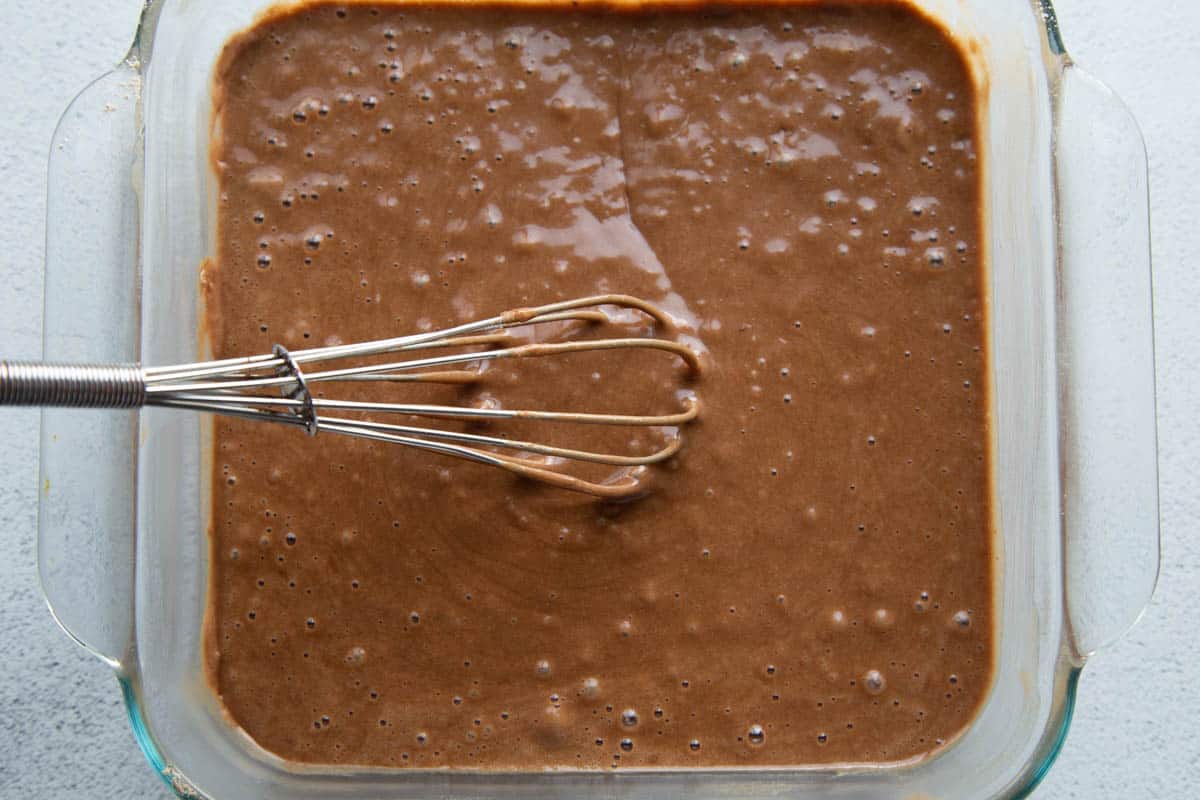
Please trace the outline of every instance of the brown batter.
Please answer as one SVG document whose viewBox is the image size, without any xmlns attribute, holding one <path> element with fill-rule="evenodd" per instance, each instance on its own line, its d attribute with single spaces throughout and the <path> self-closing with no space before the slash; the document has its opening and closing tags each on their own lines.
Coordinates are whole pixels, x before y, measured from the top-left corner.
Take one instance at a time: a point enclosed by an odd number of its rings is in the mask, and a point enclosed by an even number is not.
<svg viewBox="0 0 1200 800">
<path fill-rule="evenodd" d="M 216 422 L 208 665 L 210 679 L 230 717 L 268 751 L 299 762 L 500 769 L 741 766 L 895 761 L 928 755 L 968 726 L 987 692 L 993 665 L 993 565 L 977 96 L 962 54 L 942 30 L 900 4 L 850 3 L 568 11 L 535 6 L 315 5 L 268 19 L 230 43 L 217 74 L 214 162 L 219 181 L 217 258 L 203 275 L 216 356 L 361 340 L 442 327 L 519 306 L 615 290 L 662 303 L 706 356 L 700 421 L 684 429 L 685 451 L 656 473 L 651 495 L 615 505 L 521 480 L 495 469 L 379 444 L 231 420 Z M 334 387 L 328 395 L 634 413 L 673 411 L 684 376 L 674 358 L 641 353 L 576 355 L 538 364 L 492 365 L 478 387 Z M 503 431 L 580 446 L 624 444 L 630 432 L 537 425 Z M 650 448 L 666 435 L 641 432 L 630 445 Z"/>
</svg>

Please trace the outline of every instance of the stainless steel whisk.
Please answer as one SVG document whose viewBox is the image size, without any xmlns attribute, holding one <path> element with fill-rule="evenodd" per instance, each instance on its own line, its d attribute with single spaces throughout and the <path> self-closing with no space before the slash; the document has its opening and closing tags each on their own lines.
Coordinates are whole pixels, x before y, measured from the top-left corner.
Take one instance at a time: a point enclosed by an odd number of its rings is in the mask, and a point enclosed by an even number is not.
<svg viewBox="0 0 1200 800">
<path fill-rule="evenodd" d="M 701 367 L 697 354 L 683 343 L 661 338 L 643 337 L 515 343 L 509 332 L 515 328 L 553 322 L 608 322 L 603 306 L 635 309 L 669 330 L 670 318 L 657 306 L 632 296 L 611 294 L 510 310 L 492 317 L 446 329 L 376 341 L 290 351 L 278 344 L 270 354 L 164 367 L 146 367 L 136 364 L 73 365 L 0 360 L 0 405 L 130 409 L 149 406 L 189 409 L 303 427 L 312 435 L 329 432 L 398 444 L 487 464 L 552 485 L 608 498 L 626 497 L 640 490 L 639 474 L 648 466 L 672 457 L 683 444 L 677 432 L 665 447 L 649 455 L 623 455 L 560 447 L 493 436 L 329 415 L 329 411 L 405 415 L 426 418 L 481 420 L 512 419 L 619 426 L 678 427 L 696 418 L 700 408 L 694 396 L 685 391 L 680 412 L 660 415 L 634 415 L 355 401 L 315 397 L 310 387 L 314 383 L 368 381 L 470 384 L 482 378 L 477 365 L 490 360 L 549 356 L 574 352 L 622 349 L 655 349 L 680 357 L 694 373 Z M 393 353 L 409 353 L 436 348 L 467 349 L 463 352 L 308 371 L 303 368 L 323 362 Z M 552 468 L 560 462 L 598 463 L 622 468 L 603 481 L 589 480 Z"/>
</svg>

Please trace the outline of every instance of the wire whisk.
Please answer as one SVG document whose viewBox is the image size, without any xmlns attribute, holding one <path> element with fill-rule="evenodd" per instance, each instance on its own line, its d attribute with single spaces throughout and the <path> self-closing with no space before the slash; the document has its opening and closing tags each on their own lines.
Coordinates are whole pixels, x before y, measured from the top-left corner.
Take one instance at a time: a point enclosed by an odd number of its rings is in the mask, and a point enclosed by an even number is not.
<svg viewBox="0 0 1200 800">
<path fill-rule="evenodd" d="M 700 405 L 692 390 L 680 391 L 680 410 L 674 413 L 641 415 L 363 401 L 313 396 L 313 384 L 361 382 L 471 384 L 481 379 L 481 365 L 493 360 L 547 357 L 585 351 L 646 349 L 661 351 L 681 359 L 694 377 L 701 370 L 698 353 L 680 341 L 649 336 L 518 343 L 513 329 L 553 322 L 611 323 L 604 306 L 640 312 L 665 331 L 673 327 L 668 315 L 656 305 L 632 296 L 609 294 L 509 310 L 493 317 L 445 329 L 375 341 L 296 350 L 277 345 L 267 354 L 164 367 L 146 367 L 136 364 L 72 365 L 0 360 L 0 405 L 135 408 L 150 406 L 185 409 L 302 427 L 311 435 L 327 432 L 402 445 L 486 464 L 551 485 L 606 498 L 624 498 L 640 492 L 645 468 L 674 456 L 683 444 L 677 429 L 698 417 Z M 647 455 L 597 452 L 467 432 L 341 416 L 346 413 L 456 420 L 513 420 L 676 429 L 664 447 Z M 604 480 L 588 480 L 561 467 L 573 464 L 605 464 L 618 468 Z M 394 353 L 415 354 L 399 360 L 341 366 L 326 363 Z M 440 354 L 422 352 L 438 349 L 457 351 Z"/>
</svg>

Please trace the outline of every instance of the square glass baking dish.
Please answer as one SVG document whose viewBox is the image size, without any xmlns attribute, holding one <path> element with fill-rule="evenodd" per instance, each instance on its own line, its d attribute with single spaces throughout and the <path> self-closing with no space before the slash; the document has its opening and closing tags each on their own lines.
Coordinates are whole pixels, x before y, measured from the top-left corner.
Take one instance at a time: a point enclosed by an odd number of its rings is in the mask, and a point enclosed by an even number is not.
<svg viewBox="0 0 1200 800">
<path fill-rule="evenodd" d="M 1068 60 L 1048 0 L 911 0 L 963 42 L 983 85 L 983 151 L 998 542 L 998 661 L 994 685 L 976 722 L 948 748 L 918 763 L 790 769 L 495 773 L 301 767 L 274 758 L 224 721 L 204 680 L 200 650 L 207 580 L 207 422 L 195 416 L 150 409 L 134 416 L 47 408 L 42 414 L 39 566 L 46 599 L 64 631 L 114 667 L 137 739 L 154 768 L 181 798 L 682 797 L 984 798 L 1025 796 L 1048 769 L 1067 734 L 1078 675 L 1088 655 L 1132 625 L 1153 592 L 1158 567 L 1158 514 L 1146 161 L 1139 132 L 1119 100 Z M 211 69 L 227 37 L 251 24 L 275 0 L 148 0 L 132 47 L 125 60 L 82 92 L 67 110 L 54 137 L 49 179 L 44 359 L 187 363 L 203 352 L 197 267 L 211 253 L 214 182 L 208 156 Z"/>
</svg>

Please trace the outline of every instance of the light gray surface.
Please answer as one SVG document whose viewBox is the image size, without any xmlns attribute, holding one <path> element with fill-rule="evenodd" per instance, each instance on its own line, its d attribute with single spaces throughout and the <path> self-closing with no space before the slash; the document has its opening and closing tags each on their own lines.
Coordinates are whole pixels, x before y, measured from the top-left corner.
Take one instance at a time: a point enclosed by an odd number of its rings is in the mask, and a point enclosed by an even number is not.
<svg viewBox="0 0 1200 800">
<path fill-rule="evenodd" d="M 1162 575 L 1156 599 L 1142 622 L 1116 646 L 1099 654 L 1084 672 L 1075 722 L 1064 751 L 1036 798 L 1182 797 L 1191 793 L 1200 759 L 1200 693 L 1195 690 L 1200 641 L 1191 618 L 1200 584 L 1200 541 L 1191 534 L 1200 504 L 1192 479 L 1199 474 L 1200 404 L 1200 295 L 1194 278 L 1200 246 L 1200 153 L 1196 147 L 1200 116 L 1194 81 L 1200 73 L 1200 3 L 1183 0 L 1131 4 L 1123 0 L 1057 0 L 1066 45 L 1080 64 L 1108 83 L 1129 103 L 1145 132 L 1151 159 L 1163 539 Z M 110 670 L 75 647 L 54 625 L 38 591 L 35 554 L 37 416 L 28 410 L 0 414 L 0 710 L 0 798 L 163 798 L 169 796 L 137 751 Z M 0 0 L 0 23 L 7 41 L 0 49 L 0 282 L 0 356 L 33 357 L 39 354 L 46 158 L 55 121 L 74 93 L 116 61 L 126 48 L 140 9 L 140 0 L 68 0 L 34 5 Z"/>
</svg>

